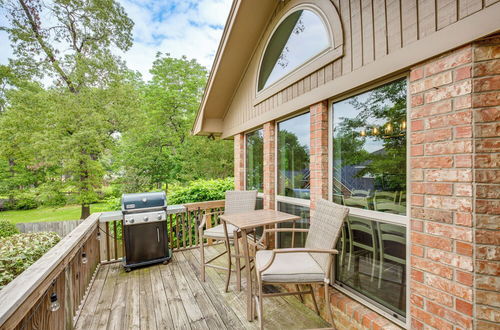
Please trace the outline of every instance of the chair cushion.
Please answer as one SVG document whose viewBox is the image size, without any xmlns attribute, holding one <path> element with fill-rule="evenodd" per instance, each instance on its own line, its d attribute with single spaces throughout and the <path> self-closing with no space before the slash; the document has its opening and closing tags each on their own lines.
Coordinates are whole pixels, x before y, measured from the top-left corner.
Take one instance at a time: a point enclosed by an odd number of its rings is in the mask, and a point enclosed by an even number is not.
<svg viewBox="0 0 500 330">
<path fill-rule="evenodd" d="M 223 224 L 220 224 L 216 226 L 205 230 L 203 236 L 205 237 L 214 238 L 218 238 L 222 239 L 226 237 L 225 236 Z M 236 228 L 236 227 L 230 224 L 227 224 L 228 235 L 231 240 L 234 237 L 233 233 Z"/>
<path fill-rule="evenodd" d="M 310 254 L 306 252 L 298 252 L 294 253 L 287 253 L 277 254 L 271 266 L 261 274 L 263 282 L 282 283 L 297 283 L 320 282 L 324 281 L 325 275 L 322 269 Z M 261 250 L 256 252 L 256 265 L 258 270 L 263 269 L 272 256 L 272 250 Z"/>
</svg>

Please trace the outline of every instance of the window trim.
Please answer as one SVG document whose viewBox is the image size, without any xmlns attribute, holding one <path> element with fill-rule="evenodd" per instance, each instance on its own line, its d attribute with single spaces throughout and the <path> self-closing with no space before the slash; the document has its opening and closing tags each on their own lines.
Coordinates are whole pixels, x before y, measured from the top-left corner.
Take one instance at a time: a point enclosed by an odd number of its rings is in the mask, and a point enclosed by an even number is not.
<svg viewBox="0 0 500 330">
<path fill-rule="evenodd" d="M 244 178 L 244 190 L 247 190 L 247 135 L 253 133 L 257 131 L 262 130 L 264 136 L 264 128 L 261 126 L 248 131 L 244 132 L 244 144 L 243 148 L 244 154 L 244 169 L 245 173 Z M 259 192 L 257 189 L 257 197 L 265 198 L 264 197 L 264 186 L 263 188 L 263 192 Z M 263 172 L 262 175 L 262 179 L 264 179 L 264 174 Z M 264 168 L 263 171 L 264 172 Z"/>
<path fill-rule="evenodd" d="M 330 0 L 318 0 L 313 3 L 299 0 L 292 0 L 281 10 L 282 14 L 273 19 L 270 25 L 272 28 L 268 29 L 263 39 L 265 42 L 259 51 L 260 53 L 254 81 L 254 91 L 255 93 L 254 106 L 299 80 L 305 77 L 324 66 L 334 61 L 344 55 L 343 46 L 343 32 L 341 20 L 336 8 Z M 269 86 L 259 91 L 258 84 L 261 66 L 263 61 L 265 52 L 274 33 L 284 19 L 294 12 L 301 9 L 305 10 L 309 10 L 319 16 L 323 23 L 328 34 L 330 44 L 328 48 L 317 54 L 300 65 L 290 72 L 280 78 Z"/>
<path fill-rule="evenodd" d="M 410 327 L 411 323 L 411 319 L 409 311 L 410 304 L 411 264 L 409 261 L 411 256 L 410 241 L 411 232 L 410 227 L 411 198 L 410 165 L 410 151 L 411 125 L 410 115 L 411 111 L 410 94 L 408 90 L 410 81 L 409 78 L 409 72 L 403 72 L 378 81 L 348 92 L 328 100 L 328 141 L 333 141 L 333 107 L 334 103 L 342 101 L 352 97 L 377 88 L 381 86 L 405 78 L 407 83 L 407 105 L 406 120 L 407 124 L 406 155 L 406 168 L 407 172 L 406 179 L 406 194 L 407 198 L 406 215 L 399 215 L 351 207 L 348 207 L 351 215 L 360 216 L 375 221 L 405 226 L 406 230 L 406 316 L 403 317 L 378 303 L 354 290 L 342 286 L 335 281 L 335 267 L 333 267 L 332 278 L 332 286 L 346 295 L 380 314 L 391 321 L 404 328 Z M 328 200 L 333 201 L 333 162 L 333 143 L 328 143 Z"/>
</svg>

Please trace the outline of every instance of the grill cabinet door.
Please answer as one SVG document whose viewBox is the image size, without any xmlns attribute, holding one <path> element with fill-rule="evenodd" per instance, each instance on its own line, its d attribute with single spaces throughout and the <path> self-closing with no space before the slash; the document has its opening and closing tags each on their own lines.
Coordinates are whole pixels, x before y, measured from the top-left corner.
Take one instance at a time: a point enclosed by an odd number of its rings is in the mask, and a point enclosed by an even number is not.
<svg viewBox="0 0 500 330">
<path fill-rule="evenodd" d="M 150 223 L 125 226 L 126 252 L 126 264 L 132 264 L 139 263 L 166 257 L 167 255 L 166 226 L 166 222 L 153 222 L 155 223 Z"/>
</svg>

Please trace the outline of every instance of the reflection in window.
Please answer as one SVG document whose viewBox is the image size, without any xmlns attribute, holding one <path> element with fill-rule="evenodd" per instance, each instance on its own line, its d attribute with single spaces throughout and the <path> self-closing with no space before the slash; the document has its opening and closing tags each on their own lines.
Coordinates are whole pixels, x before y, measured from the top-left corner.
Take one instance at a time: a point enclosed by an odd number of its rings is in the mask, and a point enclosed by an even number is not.
<svg viewBox="0 0 500 330">
<path fill-rule="evenodd" d="M 333 201 L 348 206 L 403 215 L 406 215 L 406 80 L 402 79 L 340 102 L 333 104 Z"/>
<path fill-rule="evenodd" d="M 350 215 L 344 226 L 337 247 L 339 254 L 336 259 L 335 274 L 335 279 L 338 284 L 362 294 L 375 302 L 404 317 L 406 308 L 406 227 L 397 225 L 373 221 Z"/>
<path fill-rule="evenodd" d="M 310 222 L 310 209 L 307 207 L 290 204 L 288 203 L 278 202 L 278 211 L 279 211 L 299 216 L 302 218 L 301 219 L 293 222 L 285 223 L 280 223 L 279 226 L 281 228 L 301 228 L 308 229 Z M 278 247 L 281 248 L 304 247 L 307 233 L 295 233 L 285 232 L 283 233 L 278 233 Z"/>
<path fill-rule="evenodd" d="M 263 130 L 262 129 L 246 134 L 246 190 L 257 190 L 262 193 L 263 189 Z"/>
<path fill-rule="evenodd" d="M 329 47 L 329 36 L 320 16 L 309 10 L 297 10 L 283 20 L 273 34 L 265 51 L 259 74 L 258 91 L 262 90 L 270 85 L 319 53 Z"/>
<path fill-rule="evenodd" d="M 309 199 L 310 193 L 310 173 L 309 169 L 310 153 L 310 115 L 307 113 L 282 122 L 278 123 L 278 195 L 293 197 L 298 198 Z"/>
</svg>

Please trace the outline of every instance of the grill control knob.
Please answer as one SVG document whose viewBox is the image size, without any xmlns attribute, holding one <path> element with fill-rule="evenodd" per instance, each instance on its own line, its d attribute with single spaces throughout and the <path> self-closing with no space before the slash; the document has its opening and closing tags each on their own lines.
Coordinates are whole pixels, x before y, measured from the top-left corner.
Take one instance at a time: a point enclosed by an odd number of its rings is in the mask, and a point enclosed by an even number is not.
<svg viewBox="0 0 500 330">
<path fill-rule="evenodd" d="M 162 215 L 160 214 L 158 214 L 157 219 L 160 220 L 162 219 Z"/>
<path fill-rule="evenodd" d="M 130 219 L 129 221 L 130 223 L 134 223 L 134 219 Z"/>
<path fill-rule="evenodd" d="M 144 220 L 146 223 L 149 219 L 149 217 L 147 216 L 146 217 L 145 215 Z"/>
</svg>

